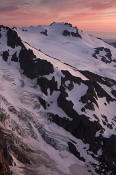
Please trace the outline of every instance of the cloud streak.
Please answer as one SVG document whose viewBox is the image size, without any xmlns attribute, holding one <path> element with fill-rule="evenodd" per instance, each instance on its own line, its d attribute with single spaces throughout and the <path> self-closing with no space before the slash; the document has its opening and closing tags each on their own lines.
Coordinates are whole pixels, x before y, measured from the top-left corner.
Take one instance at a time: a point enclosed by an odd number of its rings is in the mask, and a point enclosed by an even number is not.
<svg viewBox="0 0 116 175">
<path fill-rule="evenodd" d="M 18 0 L 20 1 L 14 0 L 0 0 L 0 12 L 0 20 L 3 24 L 7 25 L 18 25 L 16 26 L 25 25 L 31 25 L 48 24 L 54 21 L 66 21 L 78 26 L 81 28 L 88 30 L 92 29 L 93 30 L 102 30 L 106 29 L 106 26 L 110 27 L 110 31 L 116 31 L 116 26 L 113 22 L 116 18 L 116 0 L 100 0 L 102 1 L 94 0 Z"/>
<path fill-rule="evenodd" d="M 1 5 L 0 10 L 0 12 L 4 12 L 13 11 L 17 9 L 19 9 L 15 6 L 11 6 L 3 7 Z"/>
</svg>

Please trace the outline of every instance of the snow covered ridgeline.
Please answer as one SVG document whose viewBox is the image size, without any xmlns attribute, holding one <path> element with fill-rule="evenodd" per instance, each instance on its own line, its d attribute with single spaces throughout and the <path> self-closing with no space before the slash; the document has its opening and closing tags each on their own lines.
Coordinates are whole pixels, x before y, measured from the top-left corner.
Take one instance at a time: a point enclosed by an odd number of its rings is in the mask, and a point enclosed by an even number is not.
<svg viewBox="0 0 116 175">
<path fill-rule="evenodd" d="M 112 61 L 112 54 L 110 50 L 110 49 L 102 47 L 97 47 L 99 48 L 95 48 L 95 54 L 94 52 L 93 57 L 96 57 L 94 58 L 99 59 L 107 64 L 107 63 L 111 63 Z"/>
<path fill-rule="evenodd" d="M 39 49 L 44 53 L 45 53 L 50 56 L 58 59 L 62 62 L 72 66 L 78 69 L 84 70 L 88 70 L 94 73 L 101 75 L 105 77 L 111 78 L 112 77 L 115 81 L 116 79 L 116 68 L 115 70 L 116 64 L 116 49 L 111 46 L 103 41 L 103 40 L 98 39 L 93 36 L 89 35 L 81 30 L 77 29 L 79 34 L 82 37 L 73 37 L 71 34 L 66 36 L 63 35 L 64 30 L 66 30 L 70 32 L 76 32 L 76 28 L 71 25 L 72 24 L 58 23 L 54 23 L 48 26 L 35 26 L 19 28 L 16 30 L 23 41 L 25 41 L 29 44 L 34 48 Z M 45 32 L 47 29 L 47 35 L 42 34 L 41 32 Z M 95 52 L 97 51 L 98 53 Z"/>
<path fill-rule="evenodd" d="M 68 23 L 57 23 L 53 22 L 49 27 L 55 32 L 58 34 L 60 34 L 66 37 L 67 36 L 82 38 L 81 35 L 80 35 L 78 30 L 77 27 L 73 27 L 72 24 Z M 22 30 L 24 32 L 32 31 L 34 32 L 38 32 L 39 29 L 40 34 L 47 36 L 49 35 L 51 31 L 50 30 L 47 26 L 38 26 L 38 28 L 31 26 L 30 28 L 26 27 L 23 27 Z"/>
<path fill-rule="evenodd" d="M 23 108 L 26 107 L 29 111 L 33 112 L 33 111 L 42 116 L 42 117 L 47 116 L 48 120 L 54 122 L 62 127 L 56 132 L 59 134 L 63 127 L 66 131 L 64 132 L 69 138 L 66 142 L 64 147 L 68 148 L 71 153 L 81 161 L 85 164 L 88 162 L 94 166 L 98 174 L 106 173 L 114 173 L 116 169 L 116 157 L 115 153 L 116 139 L 115 133 L 116 127 L 115 123 L 116 121 L 115 115 L 116 99 L 116 82 L 113 80 L 96 74 L 88 71 L 74 71 L 71 67 L 67 66 L 56 60 L 52 58 L 47 56 L 40 52 L 30 47 L 33 50 L 28 50 L 28 46 L 23 44 L 21 40 L 18 36 L 16 32 L 8 28 L 1 27 L 1 36 L 0 41 L 2 44 L 0 45 L 1 55 L 4 61 L 7 61 L 6 66 L 10 63 L 13 70 L 17 67 L 17 72 L 20 66 L 24 74 L 28 77 L 35 80 L 35 83 L 39 88 L 35 90 L 37 95 L 34 97 L 38 102 L 41 107 L 33 107 L 27 106 L 23 100 Z M 61 140 L 56 141 L 56 138 L 49 138 L 52 136 L 46 136 L 44 130 L 38 129 L 39 133 L 43 133 L 45 134 L 41 134 L 42 138 L 53 147 L 58 150 L 62 148 L 58 143 Z M 34 133 L 30 136 L 37 141 L 38 137 Z M 35 125 L 36 122 L 34 121 L 34 130 L 40 126 Z M 28 85 L 23 86 L 19 89 L 26 89 Z M 24 164 L 25 164 L 17 155 L 16 158 Z M 34 119 L 34 115 L 29 121 L 27 121 L 31 123 Z M 32 127 L 28 130 L 32 133 Z M 51 131 L 56 130 L 54 126 Z M 21 133 L 16 130 L 19 136 Z M 90 147 L 83 147 L 88 144 Z M 33 95 L 33 91 L 31 88 L 31 92 Z M 80 141 L 84 144 L 80 145 Z M 24 116 L 26 117 L 27 110 Z M 18 113 L 16 112 L 16 118 Z M 108 149 L 110 145 L 111 149 Z M 9 31 L 11 32 L 9 36 Z M 18 59 L 13 59 L 15 57 Z M 30 116 L 30 113 L 27 115 Z M 15 100 L 17 100 L 15 96 Z M 28 125 L 25 127 L 29 127 Z"/>
</svg>

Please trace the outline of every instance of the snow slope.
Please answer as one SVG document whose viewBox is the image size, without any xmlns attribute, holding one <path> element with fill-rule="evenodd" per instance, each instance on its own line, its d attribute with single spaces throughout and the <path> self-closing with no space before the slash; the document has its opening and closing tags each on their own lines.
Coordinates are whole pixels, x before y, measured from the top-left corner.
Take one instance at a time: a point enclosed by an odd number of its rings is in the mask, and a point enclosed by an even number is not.
<svg viewBox="0 0 116 175">
<path fill-rule="evenodd" d="M 35 26 L 19 28 L 18 27 L 17 32 L 24 42 L 25 41 L 33 47 L 40 50 L 48 55 L 58 59 L 64 63 L 66 63 L 75 67 L 78 69 L 85 70 L 89 70 L 100 75 L 104 76 L 111 77 L 116 80 L 116 76 L 114 76 L 116 72 L 115 65 L 116 67 L 116 63 L 112 61 L 110 64 L 105 64 L 101 61 L 102 53 L 101 51 L 101 56 L 97 59 L 96 60 L 93 56 L 95 50 L 94 48 L 104 47 L 105 48 L 109 48 L 112 54 L 112 60 L 116 60 L 116 49 L 106 43 L 100 39 L 98 39 L 93 36 L 89 35 L 84 32 L 79 30 L 75 27 L 74 26 L 73 28 L 71 24 L 63 23 L 53 23 L 49 26 L 41 26 L 33 27 Z M 70 31 L 71 32 L 75 32 L 75 30 L 77 30 L 81 37 L 65 36 L 63 34 L 64 30 Z M 43 31 L 47 30 L 47 35 L 46 35 L 40 32 L 45 32 Z"/>
</svg>

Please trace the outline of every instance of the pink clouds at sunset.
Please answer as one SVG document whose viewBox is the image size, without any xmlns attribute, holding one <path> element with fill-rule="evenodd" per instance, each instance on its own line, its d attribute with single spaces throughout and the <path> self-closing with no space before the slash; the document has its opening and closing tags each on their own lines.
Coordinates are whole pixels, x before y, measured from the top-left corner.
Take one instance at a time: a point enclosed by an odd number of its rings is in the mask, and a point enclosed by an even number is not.
<svg viewBox="0 0 116 175">
<path fill-rule="evenodd" d="M 21 26 L 38 25 L 42 24 L 47 25 L 53 22 L 53 21 L 60 22 L 64 21 L 65 22 L 69 22 L 73 24 L 78 26 L 78 28 L 88 31 L 102 32 L 107 30 L 107 32 L 116 32 L 116 0 L 63 0 L 18 0 L 20 1 L 14 0 L 0 0 L 0 23 L 5 25 L 14 26 Z"/>
</svg>

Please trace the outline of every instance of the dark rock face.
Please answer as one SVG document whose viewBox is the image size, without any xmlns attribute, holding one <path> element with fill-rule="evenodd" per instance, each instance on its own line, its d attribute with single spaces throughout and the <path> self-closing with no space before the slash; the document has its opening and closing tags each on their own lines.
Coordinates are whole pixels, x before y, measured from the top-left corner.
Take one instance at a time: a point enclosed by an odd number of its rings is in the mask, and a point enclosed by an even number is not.
<svg viewBox="0 0 116 175">
<path fill-rule="evenodd" d="M 80 156 L 80 154 L 77 150 L 75 146 L 75 145 L 70 142 L 69 143 L 68 141 L 69 151 L 73 154 L 80 160 L 85 162 L 85 159 L 84 158 Z"/>
<path fill-rule="evenodd" d="M 49 95 L 48 94 L 47 90 L 49 89 L 50 91 L 51 96 L 53 92 L 55 90 L 57 90 L 57 83 L 54 78 L 53 76 L 52 80 L 48 80 L 48 79 L 44 77 L 39 77 L 41 78 L 38 78 L 37 82 L 39 85 L 42 91 L 45 95 Z"/>
<path fill-rule="evenodd" d="M 112 61 L 112 55 L 110 49 L 102 47 L 97 47 L 99 48 L 95 48 L 95 53 L 94 51 L 93 57 L 97 59 L 101 59 L 101 61 L 105 62 L 107 65 L 107 63 L 111 63 Z M 105 54 L 103 57 L 102 54 L 99 53 L 101 53 L 104 52 Z"/>
<path fill-rule="evenodd" d="M 31 78 L 33 78 L 44 75 L 47 75 L 54 72 L 54 70 L 53 65 L 49 62 L 45 60 L 40 60 L 42 59 L 36 58 L 37 57 L 33 54 L 32 50 L 22 49 L 20 52 L 19 56 L 20 60 L 18 61 L 20 61 L 20 65 L 23 70 L 24 70 L 24 74 Z"/>
<path fill-rule="evenodd" d="M 63 33 L 64 36 L 70 36 L 70 32 L 68 30 L 64 30 Z"/>
<path fill-rule="evenodd" d="M 9 56 L 9 52 L 8 51 L 4 51 L 3 53 L 3 57 L 4 61 L 7 61 Z"/>
<path fill-rule="evenodd" d="M 10 28 L 6 26 L 0 25 L 0 32 L 2 28 L 7 30 L 10 29 Z"/>
<path fill-rule="evenodd" d="M 24 47 L 24 46 L 20 38 L 17 33 L 17 32 L 10 28 L 2 25 L 0 25 L 0 39 L 2 35 L 1 32 L 1 30 L 4 29 L 7 33 L 7 45 L 12 48 L 14 48 L 18 46 Z"/>
<path fill-rule="evenodd" d="M 94 104 L 99 108 L 97 101 L 98 97 L 101 98 L 105 97 L 106 98 L 106 102 L 109 103 L 114 101 L 116 100 L 112 98 L 99 84 L 94 81 L 89 80 L 91 81 L 86 81 L 87 86 L 88 84 L 88 89 L 86 94 L 85 95 L 81 97 L 80 101 L 85 104 L 86 104 L 84 108 L 87 109 L 94 110 Z"/>
<path fill-rule="evenodd" d="M 103 139 L 104 145 L 102 149 L 103 149 L 103 158 L 108 166 L 109 170 L 112 169 L 113 169 L 113 172 L 116 172 L 116 150 L 115 152 L 116 148 L 116 135 L 113 135 L 109 138 L 105 138 Z M 106 171 L 107 173 L 107 170 Z"/>
<path fill-rule="evenodd" d="M 98 104 L 97 101 L 98 97 L 96 93 L 95 84 L 95 82 L 90 80 L 91 81 L 86 81 L 85 83 L 88 87 L 88 89 L 85 95 L 83 97 L 82 95 L 80 101 L 84 104 L 86 105 L 82 108 L 82 111 L 85 111 L 86 109 L 93 110 L 94 112 L 95 108 L 94 110 L 94 103 L 98 108 Z"/>
<path fill-rule="evenodd" d="M 32 50 L 28 50 L 25 48 L 21 50 L 19 56 L 20 60 L 18 61 L 20 61 L 20 65 L 23 70 L 24 70 L 24 74 L 28 76 L 29 78 L 33 78 L 44 75 L 49 75 L 49 74 L 54 72 L 54 70 L 53 65 L 49 62 L 45 60 L 42 60 L 38 58 L 37 59 L 35 55 L 34 55 Z"/>
<path fill-rule="evenodd" d="M 62 34 L 64 36 L 70 36 L 75 37 L 82 38 L 78 31 L 77 27 L 76 29 L 76 32 L 71 32 L 67 30 L 64 30 Z"/>
<path fill-rule="evenodd" d="M 65 92 L 61 92 L 61 93 L 58 98 L 57 102 L 59 107 L 62 108 L 65 113 L 72 118 L 76 118 L 77 117 L 77 113 L 76 112 L 73 108 L 74 103 L 73 105 L 72 101 L 67 101 L 66 98 L 68 96 Z"/>
<path fill-rule="evenodd" d="M 100 83 L 105 85 L 109 87 L 113 87 L 111 86 L 116 85 L 116 81 L 112 79 L 104 77 L 101 76 L 96 74 L 89 71 L 78 71 L 81 73 L 86 77 L 91 80 L 91 81 Z"/>
<path fill-rule="evenodd" d="M 15 52 L 12 56 L 11 61 L 18 62 L 18 58 L 16 54 L 18 53 Z"/>
<path fill-rule="evenodd" d="M 105 138 L 103 139 L 104 143 L 103 151 L 104 157 L 105 159 L 106 157 L 107 161 L 113 162 L 113 160 L 115 160 L 114 164 L 115 163 L 116 166 L 116 151 L 115 152 L 116 144 L 116 135 L 113 135 L 109 138 Z"/>
<path fill-rule="evenodd" d="M 97 93 L 97 96 L 100 98 L 106 97 L 106 101 L 109 103 L 115 101 L 115 99 L 114 99 L 102 88 L 99 84 L 95 83 L 95 89 Z"/>
<path fill-rule="evenodd" d="M 49 74 L 54 72 L 54 70 L 53 65 L 49 62 L 45 60 L 42 60 L 37 58 L 35 65 L 34 72 L 35 70 L 35 74 L 42 76 L 43 75 L 49 75 Z"/>
<path fill-rule="evenodd" d="M 98 168 L 100 169 L 96 168 L 96 172 L 101 175 L 103 174 L 107 175 L 112 174 L 110 175 L 115 175 L 116 173 L 116 150 L 115 152 L 116 144 L 116 135 L 113 135 L 109 138 L 103 138 L 102 152 L 103 150 L 102 156 L 99 157 L 99 161 L 101 162 L 100 164 L 100 168 Z"/>
<path fill-rule="evenodd" d="M 34 63 L 33 58 L 35 58 L 35 56 L 31 50 L 23 49 L 20 51 L 19 58 L 21 69 L 25 70 L 24 71 L 24 74 L 31 78 L 34 78 Z"/>
<path fill-rule="evenodd" d="M 22 31 L 27 32 L 29 30 L 26 29 L 22 29 Z"/>
<path fill-rule="evenodd" d="M 63 118 L 61 118 L 57 115 L 51 114 L 49 114 L 50 120 L 51 120 L 68 131 L 74 136 L 77 138 L 81 139 L 85 143 L 89 143 L 90 145 L 90 150 L 94 152 L 94 153 L 98 153 L 96 152 L 100 149 L 101 143 L 100 145 L 101 140 L 100 138 L 96 138 L 95 136 L 97 131 L 103 132 L 103 128 L 101 126 L 98 122 L 93 122 L 89 121 L 87 117 L 83 115 L 78 115 L 77 113 L 77 117 L 71 121 L 67 119 Z"/>
<path fill-rule="evenodd" d="M 48 32 L 46 28 L 45 31 L 39 32 L 42 34 L 46 36 L 48 36 Z"/>
<path fill-rule="evenodd" d="M 72 24 L 66 22 L 66 23 L 63 24 L 65 25 L 69 25 L 67 26 L 72 27 Z"/>
<path fill-rule="evenodd" d="M 38 99 L 40 103 L 43 107 L 45 109 L 47 109 L 48 104 L 47 103 L 43 98 L 39 97 Z"/>
<path fill-rule="evenodd" d="M 64 74 L 64 78 L 62 78 L 62 86 L 66 86 L 64 85 L 67 80 L 71 81 L 80 85 L 82 81 L 83 80 L 79 77 L 76 77 L 72 75 L 71 74 L 70 72 L 66 71 L 63 70 L 62 73 Z"/>
<path fill-rule="evenodd" d="M 9 47 L 16 48 L 14 47 L 19 46 L 24 47 L 24 45 L 23 45 L 21 40 L 20 37 L 19 38 L 17 32 L 12 30 L 9 28 L 8 27 L 7 36 L 7 44 Z"/>
</svg>

